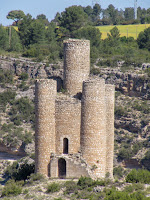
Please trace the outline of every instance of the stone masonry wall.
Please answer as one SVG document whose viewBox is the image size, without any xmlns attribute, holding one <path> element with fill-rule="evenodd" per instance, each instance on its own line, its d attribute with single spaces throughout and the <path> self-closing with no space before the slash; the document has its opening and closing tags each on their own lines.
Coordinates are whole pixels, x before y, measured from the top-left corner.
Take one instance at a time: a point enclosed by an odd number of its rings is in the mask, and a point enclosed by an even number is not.
<svg viewBox="0 0 150 200">
<path fill-rule="evenodd" d="M 56 81 L 48 79 L 43 79 L 41 80 L 37 80 L 35 86 L 35 102 L 36 120 L 35 141 L 35 159 L 36 157 L 35 164 L 35 168 L 36 173 L 40 173 L 44 175 L 48 176 L 48 168 L 50 160 L 50 155 L 52 152 L 55 153 L 55 106 L 56 86 Z"/>
<path fill-rule="evenodd" d="M 113 177 L 113 166 L 114 148 L 114 105 L 115 87 L 114 85 L 106 84 L 105 87 L 105 92 L 106 110 L 106 173 L 108 172 L 111 178 Z"/>
<path fill-rule="evenodd" d="M 57 140 L 56 147 L 56 153 L 58 154 L 62 154 L 63 152 L 63 139 L 66 138 L 68 139 L 68 153 L 71 154 L 78 153 L 78 152 L 80 149 L 80 134 L 81 114 L 81 103 L 79 100 L 70 98 L 69 97 L 67 98 L 57 98 L 56 103 L 56 142 Z"/>
<path fill-rule="evenodd" d="M 83 85 L 83 90 L 81 104 L 81 149 L 82 155 L 83 157 L 90 166 L 96 168 L 94 172 L 98 179 L 99 178 L 104 178 L 105 176 L 106 160 L 106 130 L 105 109 L 105 83 L 103 79 L 97 79 L 99 80 L 92 79 L 94 80 L 89 80 L 84 82 Z"/>
<path fill-rule="evenodd" d="M 76 162 L 72 159 L 71 160 L 68 156 L 64 156 L 64 155 L 62 156 L 58 156 L 54 158 L 51 159 L 50 166 L 50 177 L 55 178 L 57 178 L 59 176 L 58 173 L 59 169 L 58 168 L 58 161 L 60 158 L 64 158 L 66 162 L 66 178 L 81 178 L 79 177 L 84 176 L 88 177 L 89 176 L 88 172 L 86 168 L 82 163 Z"/>
<path fill-rule="evenodd" d="M 77 93 L 82 92 L 82 85 L 83 81 L 87 80 L 90 72 L 90 42 L 91 41 L 87 40 L 69 39 L 65 41 L 64 42 L 64 87 L 68 92 L 68 93 L 72 95 L 76 95 Z"/>
</svg>

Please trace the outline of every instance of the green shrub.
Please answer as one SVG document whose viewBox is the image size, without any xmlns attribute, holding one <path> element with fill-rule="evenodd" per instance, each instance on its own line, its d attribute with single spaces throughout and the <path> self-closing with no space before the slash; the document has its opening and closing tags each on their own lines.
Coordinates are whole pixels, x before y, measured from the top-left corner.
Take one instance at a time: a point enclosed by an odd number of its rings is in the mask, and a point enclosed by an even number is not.
<svg viewBox="0 0 150 200">
<path fill-rule="evenodd" d="M 27 189 L 26 188 L 23 192 L 23 194 L 28 194 L 29 190 Z"/>
<path fill-rule="evenodd" d="M 118 191 L 115 189 L 111 189 L 107 191 L 106 192 L 106 196 L 104 200 L 145 200 L 150 198 L 146 198 L 142 192 L 136 192 L 129 194 L 130 191 L 131 193 L 132 188 L 132 186 L 129 190 L 128 188 L 129 191 Z"/>
<path fill-rule="evenodd" d="M 64 186 L 65 186 L 65 189 L 64 194 L 76 193 L 78 191 L 78 187 L 76 183 L 73 181 L 67 181 Z"/>
<path fill-rule="evenodd" d="M 132 193 L 134 191 L 134 187 L 131 185 L 129 185 L 125 187 L 124 190 L 124 191 L 128 193 Z"/>
<path fill-rule="evenodd" d="M 85 177 L 81 176 L 78 181 L 77 185 L 81 187 L 79 188 L 85 189 L 83 188 L 89 187 L 93 185 L 93 180 L 89 177 Z"/>
<path fill-rule="evenodd" d="M 124 173 L 124 169 L 120 166 L 119 167 L 115 167 L 113 170 L 113 175 L 118 178 L 122 178 Z"/>
<path fill-rule="evenodd" d="M 9 124 L 3 124 L 1 127 L 1 131 L 0 138 L 4 139 L 3 140 L 3 143 L 6 145 L 8 145 L 12 147 L 16 147 L 20 142 L 20 141 L 26 145 L 32 142 L 33 141 L 33 137 L 32 133 L 25 130 L 25 132 L 24 132 L 22 127 L 18 127 L 11 123 Z"/>
<path fill-rule="evenodd" d="M 17 100 L 13 103 L 13 104 L 11 109 L 9 113 L 10 116 L 11 114 L 11 121 L 15 123 L 16 125 L 20 124 L 23 120 L 26 122 L 32 122 L 33 124 L 34 120 L 34 106 L 32 102 L 27 98 L 21 98 Z"/>
<path fill-rule="evenodd" d="M 96 75 L 100 74 L 101 72 L 99 68 L 96 68 L 92 67 L 90 71 L 91 74 Z"/>
<path fill-rule="evenodd" d="M 29 88 L 28 84 L 27 86 L 26 84 L 23 80 L 20 85 L 18 87 L 23 91 L 27 91 Z"/>
<path fill-rule="evenodd" d="M 28 177 L 30 182 L 42 180 L 44 180 L 44 176 L 42 174 L 36 173 L 37 174 L 33 173 Z"/>
<path fill-rule="evenodd" d="M 0 83 L 3 84 L 10 83 L 8 84 L 13 84 L 13 73 L 10 71 L 3 71 L 1 68 L 0 70 Z"/>
<path fill-rule="evenodd" d="M 124 116 L 126 117 L 128 114 L 124 107 L 120 106 L 116 106 L 115 109 L 115 115 L 119 117 Z"/>
<path fill-rule="evenodd" d="M 144 167 L 149 170 L 150 170 L 150 151 L 147 151 L 144 157 L 141 161 L 142 165 L 144 165 Z"/>
<path fill-rule="evenodd" d="M 147 170 L 140 169 L 138 170 L 134 169 L 127 175 L 126 180 L 126 182 L 135 183 L 140 183 L 138 182 L 148 184 L 150 183 L 150 172 Z"/>
<path fill-rule="evenodd" d="M 47 193 L 51 193 L 58 192 L 60 189 L 60 185 L 57 183 L 52 183 L 48 185 L 47 188 Z"/>
<path fill-rule="evenodd" d="M 1 128 L 1 130 L 3 130 L 5 132 L 11 132 L 11 131 L 14 127 L 12 123 L 8 124 L 4 123 Z"/>
<path fill-rule="evenodd" d="M 9 180 L 4 187 L 2 191 L 2 193 L 1 197 L 8 196 L 16 196 L 20 194 L 21 194 L 22 190 L 22 188 L 20 184 L 19 185 L 19 181 L 18 183 L 13 180 Z"/>
<path fill-rule="evenodd" d="M 14 161 L 16 162 L 13 162 L 13 164 L 8 166 L 5 171 L 5 176 L 10 177 L 15 180 L 26 180 L 30 174 L 34 173 L 35 168 L 34 164 L 27 164 L 27 160 L 25 163 L 21 164 L 20 165 L 18 161 Z"/>
<path fill-rule="evenodd" d="M 126 160 L 130 159 L 133 155 L 132 153 L 132 149 L 130 148 L 121 148 L 118 153 L 118 159 L 121 160 Z"/>
<path fill-rule="evenodd" d="M 144 185 L 140 183 L 135 183 L 137 184 L 132 184 L 135 191 L 139 191 L 139 190 L 143 191 L 144 189 Z"/>
<path fill-rule="evenodd" d="M 150 78 L 150 68 L 146 69 L 145 71 Z"/>
<path fill-rule="evenodd" d="M 20 80 L 25 81 L 28 79 L 28 74 L 24 72 L 22 72 L 19 77 Z"/>
<path fill-rule="evenodd" d="M 34 139 L 32 133 L 27 131 L 26 130 L 24 135 L 23 133 L 22 141 L 24 142 L 24 144 L 28 145 L 26 144 L 32 143 L 33 139 Z"/>
<path fill-rule="evenodd" d="M 109 185 L 107 184 L 111 181 L 108 179 L 103 179 L 101 180 L 97 180 L 93 181 L 93 186 L 104 186 Z"/>
<path fill-rule="evenodd" d="M 4 111 L 6 107 L 7 103 L 13 104 L 12 103 L 14 102 L 16 95 L 16 93 L 11 91 L 12 90 L 8 90 L 6 91 L 5 91 L 1 93 L 0 94 L 0 103 L 1 107 L 3 110 Z"/>
<path fill-rule="evenodd" d="M 115 98 L 119 97 L 121 94 L 121 92 L 119 91 L 115 91 Z"/>
<path fill-rule="evenodd" d="M 139 101 L 134 101 L 133 105 L 132 106 L 133 108 L 146 114 L 148 114 L 150 111 L 150 107 L 147 101 L 143 101 L 139 103 Z"/>
<path fill-rule="evenodd" d="M 82 190 L 78 192 L 77 197 L 77 199 L 90 199 L 91 193 L 91 191 L 89 191 L 86 189 L 82 189 Z"/>
</svg>

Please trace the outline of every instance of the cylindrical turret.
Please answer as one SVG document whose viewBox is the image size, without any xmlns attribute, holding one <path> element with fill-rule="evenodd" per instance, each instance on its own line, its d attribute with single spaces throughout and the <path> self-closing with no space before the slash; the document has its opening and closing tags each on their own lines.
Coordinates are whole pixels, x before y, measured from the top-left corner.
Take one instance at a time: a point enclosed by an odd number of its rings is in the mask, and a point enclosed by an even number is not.
<svg viewBox="0 0 150 200">
<path fill-rule="evenodd" d="M 83 90 L 81 104 L 81 150 L 83 157 L 86 161 L 91 167 L 91 168 L 96 169 L 92 172 L 96 175 L 97 178 L 104 178 L 105 176 L 106 160 L 106 139 L 105 106 L 105 81 L 102 79 L 94 80 L 96 79 L 92 80 L 84 81 L 83 86 Z"/>
<path fill-rule="evenodd" d="M 70 95 L 75 95 L 80 92 L 82 92 L 82 85 L 83 81 L 87 80 L 90 72 L 90 42 L 89 40 L 69 39 L 65 41 L 64 42 L 64 89 L 66 89 Z"/>
<path fill-rule="evenodd" d="M 58 98 L 56 102 L 56 142 L 57 140 L 56 147 L 56 153 L 59 154 L 63 154 L 61 153 L 67 154 L 71 154 L 78 153 L 78 152 L 80 149 L 80 134 L 81 114 L 81 101 L 71 98 Z"/>
<path fill-rule="evenodd" d="M 56 87 L 56 81 L 48 79 L 43 79 L 41 80 L 37 80 L 35 86 L 35 106 L 36 120 L 35 141 L 35 169 L 36 173 L 40 173 L 44 175 L 48 176 L 49 172 L 48 170 L 50 159 L 50 155 L 51 153 L 55 153 L 55 107 Z"/>
<path fill-rule="evenodd" d="M 106 84 L 105 87 L 105 91 L 106 109 L 106 173 L 110 173 L 109 174 L 112 179 L 113 175 L 113 167 L 114 145 L 114 102 L 115 98 L 114 97 L 115 93 L 115 89 L 114 85 Z"/>
</svg>

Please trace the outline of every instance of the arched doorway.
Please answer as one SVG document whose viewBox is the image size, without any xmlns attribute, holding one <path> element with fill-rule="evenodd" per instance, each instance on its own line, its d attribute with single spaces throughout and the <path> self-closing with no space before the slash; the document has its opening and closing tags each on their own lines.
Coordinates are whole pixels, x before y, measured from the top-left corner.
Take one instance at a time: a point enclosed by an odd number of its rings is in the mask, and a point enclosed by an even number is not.
<svg viewBox="0 0 150 200">
<path fill-rule="evenodd" d="M 63 154 L 68 154 L 68 140 L 69 139 L 65 138 L 63 140 Z"/>
<path fill-rule="evenodd" d="M 65 159 L 61 158 L 58 160 L 58 177 L 62 179 L 65 178 L 66 178 L 66 163 Z"/>
</svg>

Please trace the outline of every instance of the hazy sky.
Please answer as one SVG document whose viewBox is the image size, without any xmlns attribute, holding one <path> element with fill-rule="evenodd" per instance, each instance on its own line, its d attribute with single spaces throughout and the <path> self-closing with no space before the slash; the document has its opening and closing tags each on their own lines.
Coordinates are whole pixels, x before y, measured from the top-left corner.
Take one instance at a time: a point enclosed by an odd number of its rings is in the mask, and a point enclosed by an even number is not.
<svg viewBox="0 0 150 200">
<path fill-rule="evenodd" d="M 6 17 L 9 11 L 14 10 L 23 10 L 25 14 L 30 13 L 34 19 L 37 15 L 41 14 L 45 14 L 48 19 L 51 20 L 52 20 L 57 12 L 61 12 L 65 10 L 65 8 L 66 8 L 73 5 L 79 5 L 84 6 L 91 5 L 92 7 L 92 0 L 0 0 L 0 24 L 5 25 L 5 26 L 8 25 L 12 24 L 13 21 L 12 20 L 8 20 Z M 120 8 L 124 9 L 126 7 L 133 7 L 134 5 L 134 0 L 100 0 L 98 1 L 102 8 L 107 8 L 109 4 L 113 4 L 116 8 L 120 9 Z M 150 0 L 137 0 L 139 6 L 143 8 L 150 8 Z"/>
</svg>

